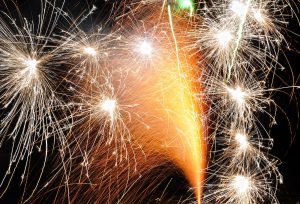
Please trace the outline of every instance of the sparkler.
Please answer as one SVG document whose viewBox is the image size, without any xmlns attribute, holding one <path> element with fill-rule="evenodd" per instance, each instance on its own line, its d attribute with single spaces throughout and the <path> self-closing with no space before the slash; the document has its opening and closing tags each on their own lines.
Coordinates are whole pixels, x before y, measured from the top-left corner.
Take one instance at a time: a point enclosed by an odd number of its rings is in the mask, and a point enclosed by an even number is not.
<svg viewBox="0 0 300 204">
<path fill-rule="evenodd" d="M 1 137 L 1 146 L 10 145 L 11 147 L 9 164 L 0 184 L 2 197 L 9 186 L 18 166 L 22 164 L 24 169 L 21 177 L 21 181 L 26 189 L 27 183 L 27 175 L 30 169 L 30 161 L 32 153 L 36 150 L 40 152 L 45 150 L 45 155 L 43 164 L 40 171 L 43 172 L 48 155 L 48 149 L 50 144 L 48 141 L 55 133 L 55 138 L 61 148 L 65 148 L 65 140 L 62 128 L 63 124 L 58 122 L 60 117 L 65 117 L 64 112 L 59 116 L 54 113 L 63 107 L 64 102 L 60 100 L 56 92 L 56 84 L 59 83 L 61 73 L 55 63 L 51 61 L 54 57 L 55 49 L 47 52 L 51 33 L 56 24 L 56 19 L 59 13 L 54 14 L 54 10 L 53 6 L 50 8 L 48 4 L 44 4 L 43 10 L 40 16 L 40 21 L 36 29 L 26 18 L 22 18 L 22 25 L 18 25 L 15 19 L 4 13 L 5 14 L 1 15 L 0 26 L 0 64 L 1 76 L 0 83 L 1 123 L 0 133 Z M 47 18 L 52 25 L 45 26 L 42 18 Z M 39 177 L 36 186 L 33 187 L 33 193 L 37 188 L 41 177 Z M 46 14 L 46 10 L 53 14 L 50 17 Z"/>
<path fill-rule="evenodd" d="M 10 164 L 1 184 L 5 191 L 19 163 L 26 159 L 22 181 L 30 169 L 30 156 L 36 147 L 46 154 L 42 173 L 49 153 L 48 138 L 54 138 L 54 147 L 58 146 L 60 160 L 54 175 L 44 187 L 51 185 L 56 188 L 54 180 L 64 178 L 57 191 L 63 195 L 59 201 L 73 202 L 82 193 L 80 201 L 85 202 L 92 198 L 99 203 L 135 203 L 134 188 L 144 175 L 167 161 L 172 162 L 181 169 L 194 191 L 196 203 L 258 203 L 266 200 L 277 204 L 275 194 L 278 181 L 283 182 L 277 167 L 277 161 L 268 154 L 273 142 L 258 119 L 260 114 L 267 114 L 274 122 L 276 114 L 266 111 L 265 107 L 275 104 L 268 93 L 275 89 L 265 81 L 276 71 L 281 44 L 285 42 L 283 32 L 287 7 L 292 5 L 289 1 L 234 0 L 194 2 L 190 0 L 165 1 L 146 0 L 139 2 L 122 2 L 113 6 L 112 17 L 114 24 L 109 31 L 99 30 L 91 35 L 80 29 L 80 25 L 97 10 L 95 6 L 79 20 L 72 20 L 64 10 L 64 2 L 59 7 L 56 2 L 41 1 L 42 9 L 38 30 L 25 19 L 20 27 L 8 13 L 0 18 L 0 102 L 3 110 L 0 133 L 2 146 L 6 140 L 12 140 Z M 60 18 L 70 23 L 70 28 L 55 33 Z M 98 189 L 96 193 L 86 190 L 86 186 Z M 39 183 L 25 202 L 32 199 Z M 216 149 L 207 147 L 209 141 L 213 141 Z M 45 28 L 45 18 L 52 25 Z M 7 21 L 13 22 L 11 27 Z M 208 129 L 214 130 L 208 134 Z"/>
</svg>

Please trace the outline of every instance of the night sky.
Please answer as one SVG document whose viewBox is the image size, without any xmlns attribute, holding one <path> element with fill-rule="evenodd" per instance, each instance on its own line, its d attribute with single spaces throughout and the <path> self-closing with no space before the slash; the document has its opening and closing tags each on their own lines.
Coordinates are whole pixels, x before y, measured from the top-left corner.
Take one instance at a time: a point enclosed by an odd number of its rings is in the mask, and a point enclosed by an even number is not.
<svg viewBox="0 0 300 204">
<path fill-rule="evenodd" d="M 277 195 L 282 204 L 296 204 L 298 200 L 300 204 L 300 131 L 297 126 L 300 122 L 298 115 L 299 105 L 297 104 L 300 99 L 300 90 L 285 89 L 288 94 L 279 92 L 273 94 L 273 98 L 278 105 L 283 110 L 278 110 L 276 118 L 277 123 L 271 130 L 271 135 L 274 139 L 274 147 L 271 152 L 275 156 L 281 161 L 279 169 L 283 176 L 284 183 L 279 185 Z M 287 41 L 289 42 L 289 49 L 283 46 L 280 61 L 287 69 L 277 71 L 277 74 L 283 79 L 281 80 L 275 78 L 274 87 L 281 87 L 291 85 L 295 81 L 296 85 L 300 85 L 298 78 L 300 75 L 300 37 L 295 34 L 296 33 L 300 34 L 300 31 L 296 16 L 288 22 Z M 84 0 L 80 1 L 68 0 L 65 8 L 69 8 L 70 12 L 75 16 L 88 6 L 95 4 L 98 8 L 94 18 L 99 20 L 90 20 L 90 24 L 86 23 L 86 29 L 101 21 L 101 17 L 106 16 L 111 4 L 110 2 L 104 4 L 103 1 L 94 1 Z M 11 185 L 7 193 L 0 201 L 0 203 L 9 204 L 17 203 L 21 195 L 21 192 L 19 186 L 19 172 L 17 172 L 16 177 L 12 181 Z M 27 0 L 25 1 L 18 1 L 19 9 L 29 18 L 35 16 L 39 9 L 39 0 Z M 9 141 L 0 152 L 0 173 L 3 173 L 9 157 Z M 171 175 L 175 181 L 171 183 L 170 189 L 177 189 L 177 186 L 186 183 L 182 176 L 178 175 Z M 38 154 L 34 154 L 32 160 L 38 164 L 40 164 L 41 159 Z M 11 14 L 16 13 L 12 9 Z M 291 72 L 293 72 L 294 78 L 292 76 Z M 300 7 L 300 3 L 298 3 L 299 9 Z M 299 12 L 297 17 L 300 17 Z"/>
</svg>

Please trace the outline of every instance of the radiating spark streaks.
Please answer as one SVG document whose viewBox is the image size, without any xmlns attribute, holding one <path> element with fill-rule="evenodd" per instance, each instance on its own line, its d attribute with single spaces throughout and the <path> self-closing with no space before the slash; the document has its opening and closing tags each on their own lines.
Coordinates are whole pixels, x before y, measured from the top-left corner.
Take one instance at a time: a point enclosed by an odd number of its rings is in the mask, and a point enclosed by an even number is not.
<svg viewBox="0 0 300 204">
<path fill-rule="evenodd" d="M 40 152 L 45 151 L 44 161 L 40 169 L 40 174 L 30 191 L 26 191 L 28 195 L 20 199 L 24 201 L 33 194 L 38 187 L 45 165 L 48 156 L 49 138 L 54 135 L 59 147 L 64 148 L 66 140 L 63 133 L 62 127 L 64 123 L 59 123 L 59 118 L 65 118 L 64 111 L 59 116 L 54 113 L 64 106 L 64 102 L 60 100 L 55 91 L 57 89 L 56 85 L 62 77 L 55 62 L 51 62 L 55 54 L 55 49 L 51 49 L 49 45 L 51 31 L 55 26 L 59 13 L 54 13 L 54 8 L 43 1 L 43 9 L 36 27 L 25 18 L 20 15 L 20 22 L 11 17 L 3 11 L 0 20 L 0 68 L 1 74 L 0 83 L 1 123 L 0 128 L 1 142 L 2 147 L 6 141 L 11 147 L 9 163 L 6 173 L 0 183 L 2 197 L 16 173 L 17 169 L 20 165 L 23 167 L 21 178 L 22 185 L 26 188 L 28 179 L 27 175 L 31 167 L 31 155 L 35 152 Z M 45 27 L 44 17 L 51 25 Z M 53 15 L 48 15 L 47 11 Z"/>
<path fill-rule="evenodd" d="M 212 135 L 216 143 L 216 152 L 211 161 L 211 166 L 217 166 L 212 170 L 218 176 L 212 176 L 211 180 L 220 179 L 212 191 L 211 185 L 207 184 L 207 195 L 203 200 L 204 204 L 212 202 L 221 203 L 261 203 L 265 199 L 272 203 L 279 203 L 274 195 L 276 190 L 277 182 L 281 182 L 281 176 L 276 166 L 277 161 L 268 154 L 273 142 L 266 129 L 258 119 L 262 113 L 271 117 L 271 123 L 275 122 L 276 104 L 270 97 L 270 91 L 268 87 L 272 87 L 272 84 L 267 84 L 266 79 L 276 72 L 280 46 L 284 39 L 282 32 L 278 25 L 284 26 L 285 18 L 283 4 L 290 4 L 286 1 L 277 2 L 273 1 L 232 0 L 228 1 L 206 1 L 204 8 L 200 8 L 198 12 L 203 14 L 197 29 L 189 35 L 195 38 L 196 43 L 190 49 L 198 49 L 203 56 L 202 63 L 208 67 L 205 83 L 206 91 L 204 95 L 208 96 L 211 105 L 208 114 L 218 118 L 216 122 L 212 121 L 214 133 Z M 266 111 L 269 106 L 275 106 L 274 112 Z"/>
<path fill-rule="evenodd" d="M 85 14 L 74 19 L 65 11 L 64 2 L 59 5 L 56 1 L 41 1 L 41 14 L 38 18 L 38 26 L 22 17 L 19 23 L 8 11 L 0 16 L 0 104 L 5 114 L 1 114 L 0 143 L 11 142 L 10 160 L 6 174 L 0 184 L 5 192 L 18 166 L 24 161 L 25 166 L 21 179 L 27 186 L 27 175 L 30 169 L 30 157 L 35 150 L 46 152 L 41 172 L 43 172 L 51 146 L 54 151 L 58 150 L 60 159 L 47 186 L 56 179 L 63 179 L 58 188 L 58 195 L 63 191 L 61 200 L 72 204 L 85 189 L 81 202 L 91 202 L 88 193 L 93 194 L 95 202 L 102 203 L 140 202 L 131 189 L 150 171 L 169 160 L 180 168 L 193 189 L 196 203 L 253 204 L 265 202 L 278 203 L 275 194 L 278 182 L 283 182 L 277 167 L 278 161 L 269 154 L 273 141 L 265 124 L 258 119 L 263 113 L 275 122 L 276 104 L 270 97 L 274 90 L 272 82 L 279 66 L 278 59 L 281 45 L 285 43 L 284 30 L 290 2 L 283 0 L 212 0 L 195 2 L 191 0 L 167 0 L 121 1 L 113 4 L 107 24 L 99 26 L 97 30 L 86 32 L 80 27 L 87 19 L 93 16 L 97 8 L 94 4 Z M 32 192 L 27 196 L 29 200 L 39 186 L 40 176 Z M 207 153 L 207 141 L 212 141 L 211 151 Z M 206 155 L 210 155 L 207 170 Z M 269 110 L 273 105 L 275 110 Z"/>
</svg>

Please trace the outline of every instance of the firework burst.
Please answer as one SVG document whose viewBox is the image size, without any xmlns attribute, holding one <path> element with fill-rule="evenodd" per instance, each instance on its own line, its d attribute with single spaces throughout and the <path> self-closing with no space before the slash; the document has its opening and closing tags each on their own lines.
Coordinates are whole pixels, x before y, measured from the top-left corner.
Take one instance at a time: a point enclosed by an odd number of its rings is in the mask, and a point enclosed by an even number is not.
<svg viewBox="0 0 300 204">
<path fill-rule="evenodd" d="M 25 166 L 22 176 L 22 182 L 30 169 L 30 158 L 35 149 L 46 153 L 40 175 L 44 170 L 50 148 L 48 141 L 51 137 L 52 150 L 59 152 L 57 164 L 44 187 L 40 189 L 38 181 L 29 197 L 30 202 L 40 198 L 33 193 L 38 189 L 42 191 L 50 186 L 55 190 L 55 201 L 73 203 L 77 200 L 88 202 L 92 199 L 100 203 L 136 203 L 149 198 L 146 191 L 155 188 L 160 179 L 172 168 L 170 162 L 177 166 L 185 176 L 193 190 L 195 198 L 184 202 L 209 203 L 262 203 L 266 201 L 277 203 L 276 193 L 277 183 L 283 181 L 277 167 L 278 161 L 268 153 L 274 143 L 265 126 L 259 119 L 261 115 L 267 115 L 274 124 L 277 107 L 271 97 L 273 82 L 279 65 L 278 60 L 282 44 L 286 43 L 284 36 L 287 17 L 293 14 L 292 5 L 289 1 L 231 0 L 194 2 L 190 0 L 143 0 L 112 3 L 112 8 L 104 24 L 87 33 L 80 27 L 99 9 L 94 5 L 75 20 L 67 13 L 64 2 L 59 4 L 55 1 L 41 1 L 41 13 L 36 24 L 21 16 L 18 22 L 8 11 L 0 16 L 0 100 L 2 110 L 0 132 L 2 145 L 11 142 L 11 153 L 9 166 L 1 184 L 4 193 L 17 167 L 25 159 Z M 144 192 L 138 185 L 144 186 L 143 179 L 150 183 Z M 151 182 L 151 171 L 159 175 Z M 133 193 L 141 194 L 138 198 Z"/>
</svg>

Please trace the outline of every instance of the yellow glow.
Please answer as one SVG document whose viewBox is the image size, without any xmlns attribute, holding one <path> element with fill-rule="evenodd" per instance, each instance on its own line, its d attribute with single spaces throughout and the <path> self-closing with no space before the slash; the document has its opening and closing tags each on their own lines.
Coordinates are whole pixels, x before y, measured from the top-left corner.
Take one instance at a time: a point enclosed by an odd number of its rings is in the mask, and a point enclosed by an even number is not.
<svg viewBox="0 0 300 204">
<path fill-rule="evenodd" d="M 198 203 L 201 203 L 202 193 L 202 189 L 204 181 L 206 164 L 204 135 L 203 122 L 198 116 L 203 114 L 202 105 L 195 102 L 193 88 L 192 84 L 182 78 L 183 74 L 178 68 L 175 59 L 172 63 L 168 62 L 158 62 L 157 67 L 160 71 L 156 73 L 151 72 L 148 76 L 151 77 L 144 89 L 139 89 L 137 94 L 141 96 L 151 96 L 152 100 L 147 100 L 138 107 L 143 107 L 142 112 L 148 111 L 149 118 L 144 117 L 143 119 L 149 127 L 147 134 L 142 136 L 139 141 L 144 143 L 145 146 L 160 152 L 167 156 L 182 169 L 194 190 Z M 154 116 L 159 120 L 154 120 Z M 155 90 L 154 95 L 152 90 Z M 138 131 L 136 134 L 139 135 Z"/>
</svg>

